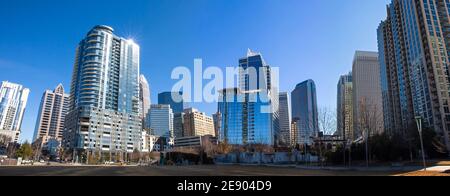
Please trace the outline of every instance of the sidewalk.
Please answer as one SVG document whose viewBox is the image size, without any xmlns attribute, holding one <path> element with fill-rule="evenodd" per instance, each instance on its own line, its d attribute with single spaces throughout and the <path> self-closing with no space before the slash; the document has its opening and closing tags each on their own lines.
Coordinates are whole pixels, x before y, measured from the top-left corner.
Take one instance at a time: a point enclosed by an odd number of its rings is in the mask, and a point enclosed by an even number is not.
<svg viewBox="0 0 450 196">
<path fill-rule="evenodd" d="M 423 168 L 419 166 L 400 166 L 396 167 L 392 166 L 373 166 L 366 168 L 368 167 L 360 166 L 349 167 L 335 166 L 308 166 L 304 165 L 286 164 L 281 165 L 271 164 L 246 164 L 224 163 L 215 163 L 218 165 L 231 165 L 252 166 L 272 167 L 287 168 L 294 168 L 306 170 L 318 170 L 339 171 L 374 171 L 374 172 L 378 171 L 383 172 L 387 171 L 389 172 L 402 171 L 400 172 L 409 171 L 415 171 L 420 170 Z"/>
</svg>

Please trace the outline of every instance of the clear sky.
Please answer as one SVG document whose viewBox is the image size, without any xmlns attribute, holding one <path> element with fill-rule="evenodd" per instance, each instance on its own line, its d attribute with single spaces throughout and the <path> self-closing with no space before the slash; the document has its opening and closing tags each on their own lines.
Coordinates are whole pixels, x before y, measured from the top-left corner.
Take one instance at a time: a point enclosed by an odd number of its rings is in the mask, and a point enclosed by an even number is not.
<svg viewBox="0 0 450 196">
<path fill-rule="evenodd" d="M 237 66 L 239 58 L 245 56 L 247 48 L 261 52 L 269 65 L 280 67 L 280 90 L 291 92 L 296 84 L 308 79 L 313 79 L 316 83 L 319 106 L 336 108 L 336 86 L 340 75 L 350 72 L 354 50 L 377 50 L 376 28 L 386 14 L 385 7 L 389 0 L 143 0 L 139 1 L 127 0 L 80 0 L 72 1 L 50 0 L 1 0 L 0 5 L 0 81 L 6 80 L 21 84 L 31 89 L 30 95 L 22 128 L 22 141 L 32 139 L 41 96 L 45 89 L 53 89 L 61 82 L 68 92 L 77 44 L 94 25 L 101 24 L 112 26 L 115 30 L 115 34 L 127 38 L 132 38 L 141 46 L 141 71 L 147 78 L 151 86 L 152 103 L 157 103 L 157 92 L 170 90 L 176 81 L 169 79 L 173 67 L 182 66 L 193 67 L 193 58 L 202 58 L 204 66 Z M 217 104 L 192 104 L 197 108 L 210 114 L 215 112 Z"/>
</svg>

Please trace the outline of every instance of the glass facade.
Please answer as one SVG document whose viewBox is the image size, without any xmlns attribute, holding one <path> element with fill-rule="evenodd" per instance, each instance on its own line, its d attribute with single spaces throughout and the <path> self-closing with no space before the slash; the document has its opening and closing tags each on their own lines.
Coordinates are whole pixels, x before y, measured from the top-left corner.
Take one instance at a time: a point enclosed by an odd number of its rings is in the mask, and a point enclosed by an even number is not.
<svg viewBox="0 0 450 196">
<path fill-rule="evenodd" d="M 310 138 L 318 136 L 319 129 L 318 122 L 318 112 L 317 105 L 316 88 L 315 84 L 313 80 L 307 80 L 297 85 L 295 89 L 291 92 L 291 105 L 292 117 L 293 121 L 297 121 L 298 132 L 298 136 L 297 141 L 301 144 L 305 143 L 312 144 L 312 139 Z"/>
<path fill-rule="evenodd" d="M 279 95 L 279 114 L 280 134 L 280 144 L 285 145 L 290 145 L 291 143 L 290 133 L 291 131 L 291 123 L 290 106 L 290 102 L 288 93 L 282 91 Z"/>
<path fill-rule="evenodd" d="M 174 115 L 170 105 L 165 105 L 159 104 L 157 105 L 151 105 L 151 107 L 146 119 L 147 125 L 146 125 L 150 130 L 152 135 L 163 137 L 170 137 L 170 138 L 174 137 L 174 129 L 173 127 Z"/>
<path fill-rule="evenodd" d="M 237 88 L 232 89 L 225 89 L 221 91 L 219 96 L 218 111 L 221 115 L 221 123 L 219 133 L 219 140 L 222 142 L 226 142 L 230 144 L 240 145 L 253 144 L 258 144 L 275 145 L 275 135 L 273 117 L 271 113 L 266 113 L 262 111 L 262 108 L 270 105 L 270 103 L 266 103 L 259 100 L 253 101 L 248 100 L 261 96 L 268 96 L 264 93 L 260 93 L 260 91 L 242 91 Z"/>
<path fill-rule="evenodd" d="M 174 113 L 182 113 L 184 109 L 184 105 L 183 94 L 182 92 L 164 92 L 158 94 L 158 104 L 170 105 Z"/>
<path fill-rule="evenodd" d="M 64 141 L 65 146 L 71 149 L 81 149 L 90 150 L 131 152 L 135 149 L 140 149 L 140 137 L 136 137 L 141 134 L 141 115 L 142 111 L 140 101 L 139 75 L 140 49 L 138 45 L 131 40 L 124 39 L 113 34 L 113 28 L 106 26 L 100 25 L 95 27 L 87 33 L 86 38 L 82 40 L 77 48 L 71 86 L 70 101 L 70 112 L 65 123 L 66 130 Z M 96 139 L 91 139 L 94 135 Z"/>
</svg>

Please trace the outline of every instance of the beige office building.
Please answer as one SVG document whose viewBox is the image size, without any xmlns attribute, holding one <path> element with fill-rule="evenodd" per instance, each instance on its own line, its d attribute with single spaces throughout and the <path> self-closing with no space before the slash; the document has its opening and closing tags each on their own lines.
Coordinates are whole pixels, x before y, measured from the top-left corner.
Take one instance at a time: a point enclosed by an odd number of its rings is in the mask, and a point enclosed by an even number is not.
<svg viewBox="0 0 450 196">
<path fill-rule="evenodd" d="M 36 124 L 34 136 L 33 141 L 37 141 L 39 138 L 43 145 L 51 139 L 56 139 L 61 142 L 63 135 L 65 117 L 68 112 L 69 104 L 69 94 L 65 94 L 62 84 L 59 84 L 54 91 L 46 90 L 42 96 L 41 103 Z"/>
<path fill-rule="evenodd" d="M 355 138 L 361 137 L 364 133 L 368 132 L 370 136 L 384 131 L 382 100 L 380 77 L 380 65 L 378 59 L 378 52 L 356 51 L 354 58 L 352 71 L 353 87 L 353 126 Z"/>
<path fill-rule="evenodd" d="M 184 110 L 184 137 L 195 136 L 203 136 L 208 135 L 215 136 L 215 131 L 214 127 L 213 118 L 209 116 L 208 116 L 204 113 L 198 111 L 198 110 L 191 108 Z"/>
</svg>

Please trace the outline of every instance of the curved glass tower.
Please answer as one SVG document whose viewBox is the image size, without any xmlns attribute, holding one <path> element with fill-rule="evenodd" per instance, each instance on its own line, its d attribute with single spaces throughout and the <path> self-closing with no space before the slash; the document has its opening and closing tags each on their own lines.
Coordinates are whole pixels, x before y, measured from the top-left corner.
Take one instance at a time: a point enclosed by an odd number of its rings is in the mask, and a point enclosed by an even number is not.
<svg viewBox="0 0 450 196">
<path fill-rule="evenodd" d="M 85 37 L 79 44 L 77 49 L 72 78 L 70 98 L 70 112 L 66 120 L 64 140 L 66 147 L 73 149 L 80 149 L 100 151 L 132 151 L 139 148 L 139 144 L 141 124 L 141 113 L 139 81 L 139 57 L 140 49 L 138 45 L 131 40 L 124 39 L 113 34 L 113 29 L 107 26 L 99 25 L 90 30 Z"/>
</svg>

